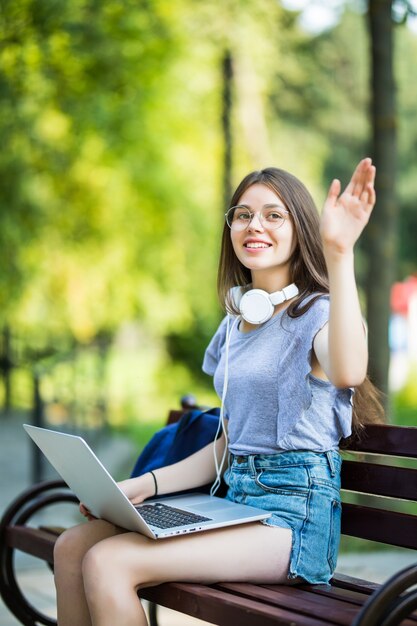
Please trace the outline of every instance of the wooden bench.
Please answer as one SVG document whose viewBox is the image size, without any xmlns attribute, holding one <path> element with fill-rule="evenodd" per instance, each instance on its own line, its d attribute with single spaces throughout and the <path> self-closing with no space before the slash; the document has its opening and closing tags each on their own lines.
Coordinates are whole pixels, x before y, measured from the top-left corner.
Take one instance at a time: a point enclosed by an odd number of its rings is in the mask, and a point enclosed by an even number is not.
<svg viewBox="0 0 417 626">
<path fill-rule="evenodd" d="M 329 585 L 307 585 L 289 586 L 234 583 L 209 585 L 182 583 L 170 583 L 141 590 L 139 595 L 151 602 L 150 623 L 156 625 L 156 605 L 162 605 L 209 622 L 224 626 L 261 626 L 284 625 L 317 626 L 321 625 L 390 626 L 401 623 L 407 626 L 417 626 L 417 614 L 411 614 L 417 607 L 417 590 L 408 590 L 417 583 L 417 564 L 402 571 L 382 586 L 363 580 L 336 574 Z M 352 442 L 344 456 L 342 475 L 343 501 L 342 534 L 417 550 L 417 515 L 415 510 L 407 512 L 399 510 L 405 503 L 417 503 L 417 468 L 402 458 L 417 459 L 417 428 L 380 425 L 366 427 L 360 441 Z M 19 550 L 44 560 L 53 568 L 53 549 L 56 538 L 62 529 L 30 526 L 30 519 L 37 512 L 58 502 L 78 502 L 62 481 L 49 481 L 34 486 L 16 498 L 4 515 L 0 527 L 0 591 L 4 602 L 21 623 L 30 626 L 38 624 L 54 626 L 56 621 L 44 615 L 29 602 L 19 587 L 14 564 L 14 553 Z M 170 423 L 179 418 L 184 411 L 172 411 L 169 416 Z M 370 506 L 364 494 L 372 494 L 378 502 Z"/>
</svg>

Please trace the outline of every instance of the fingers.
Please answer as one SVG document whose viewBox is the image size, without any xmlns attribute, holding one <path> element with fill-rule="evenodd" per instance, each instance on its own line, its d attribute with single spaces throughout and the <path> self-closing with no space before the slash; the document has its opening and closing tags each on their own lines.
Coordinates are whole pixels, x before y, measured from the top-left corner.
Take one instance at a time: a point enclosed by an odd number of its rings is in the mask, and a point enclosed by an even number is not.
<svg viewBox="0 0 417 626">
<path fill-rule="evenodd" d="M 362 190 L 360 187 L 358 190 L 358 198 L 362 194 L 364 190 L 368 189 L 373 189 L 375 179 L 376 169 L 371 163 L 365 172 L 365 176 L 364 179 L 362 183 Z"/>
<path fill-rule="evenodd" d="M 370 158 L 368 157 L 359 162 L 353 173 L 350 181 L 345 190 L 345 192 L 355 196 L 359 198 L 363 192 L 368 183 L 373 183 L 375 176 L 375 169 Z"/>
<path fill-rule="evenodd" d="M 137 497 L 130 498 L 130 500 L 133 505 L 142 503 L 144 500 L 143 496 L 135 496 Z"/>
<path fill-rule="evenodd" d="M 359 198 L 363 192 L 369 180 L 370 172 L 371 174 L 372 163 L 371 159 L 367 158 L 368 159 L 363 159 L 360 163 L 361 166 L 355 181 L 354 187 L 352 195 L 353 195 Z"/>
<path fill-rule="evenodd" d="M 326 201 L 326 203 L 333 204 L 335 203 L 340 193 L 341 189 L 341 184 L 339 180 L 338 179 L 334 179 L 330 185 Z"/>
<path fill-rule="evenodd" d="M 361 195 L 360 199 L 362 203 L 364 210 L 369 213 L 371 212 L 375 204 L 376 198 L 375 190 L 374 189 L 373 184 L 369 183 L 364 191 Z"/>
<path fill-rule="evenodd" d="M 98 518 L 92 515 L 88 508 L 82 503 L 80 503 L 79 507 L 80 513 L 90 521 Z"/>
<path fill-rule="evenodd" d="M 371 165 L 370 172 L 370 178 L 369 182 L 373 185 L 374 185 L 376 173 L 376 167 L 373 165 Z"/>
<path fill-rule="evenodd" d="M 374 165 L 370 165 L 366 173 L 366 179 L 364 183 L 364 187 L 360 193 L 359 198 L 365 211 L 371 212 L 376 200 L 376 196 L 374 186 L 375 177 L 376 173 L 376 169 Z"/>
</svg>

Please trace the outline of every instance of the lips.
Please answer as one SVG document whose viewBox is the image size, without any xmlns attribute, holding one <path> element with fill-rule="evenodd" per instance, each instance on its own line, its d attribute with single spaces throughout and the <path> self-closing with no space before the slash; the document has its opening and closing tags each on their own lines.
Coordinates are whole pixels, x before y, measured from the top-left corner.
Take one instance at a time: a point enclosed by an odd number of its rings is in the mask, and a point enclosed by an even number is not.
<svg viewBox="0 0 417 626">
<path fill-rule="evenodd" d="M 272 244 L 269 243 L 262 240 L 252 239 L 244 242 L 244 247 L 248 249 L 265 249 L 270 248 Z"/>
</svg>

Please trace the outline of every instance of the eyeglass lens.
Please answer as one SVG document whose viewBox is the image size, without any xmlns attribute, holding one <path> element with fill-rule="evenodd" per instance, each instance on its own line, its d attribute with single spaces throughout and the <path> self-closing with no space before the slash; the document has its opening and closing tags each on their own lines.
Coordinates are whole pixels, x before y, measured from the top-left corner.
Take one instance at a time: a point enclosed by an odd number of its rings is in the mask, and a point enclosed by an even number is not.
<svg viewBox="0 0 417 626">
<path fill-rule="evenodd" d="M 245 207 L 240 207 L 238 206 L 230 208 L 226 214 L 226 221 L 230 228 L 234 230 L 245 230 L 252 221 L 255 215 L 260 219 L 262 226 L 267 229 L 278 229 L 284 222 L 286 217 L 287 211 L 273 207 L 265 207 L 258 212 L 254 213 Z"/>
</svg>

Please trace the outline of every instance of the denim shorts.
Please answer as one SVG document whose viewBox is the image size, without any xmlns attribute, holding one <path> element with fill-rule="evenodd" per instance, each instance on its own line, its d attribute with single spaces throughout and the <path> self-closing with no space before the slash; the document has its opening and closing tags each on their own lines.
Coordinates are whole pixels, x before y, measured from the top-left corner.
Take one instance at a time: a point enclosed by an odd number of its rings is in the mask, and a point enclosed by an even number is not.
<svg viewBox="0 0 417 626">
<path fill-rule="evenodd" d="M 231 455 L 230 467 L 226 470 L 224 478 L 228 486 L 227 499 L 252 506 L 272 512 L 272 517 L 262 522 L 268 525 L 292 529 L 292 545 L 288 578 L 293 579 L 299 577 L 312 584 L 327 584 L 335 570 L 340 537 L 341 506 L 340 497 L 340 481 L 341 457 L 337 451 L 319 453 L 307 451 L 291 451 L 270 455 L 261 454 L 244 456 Z"/>
</svg>

